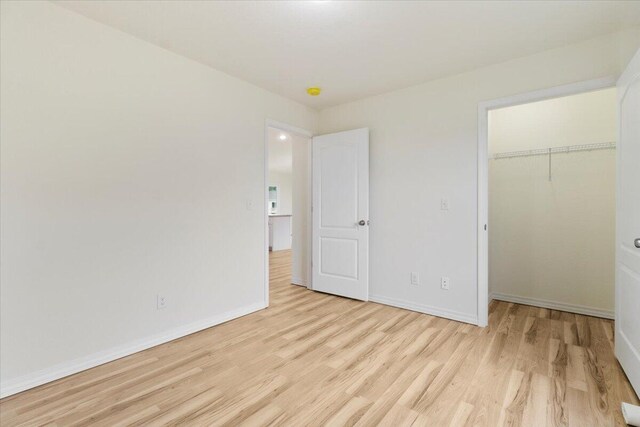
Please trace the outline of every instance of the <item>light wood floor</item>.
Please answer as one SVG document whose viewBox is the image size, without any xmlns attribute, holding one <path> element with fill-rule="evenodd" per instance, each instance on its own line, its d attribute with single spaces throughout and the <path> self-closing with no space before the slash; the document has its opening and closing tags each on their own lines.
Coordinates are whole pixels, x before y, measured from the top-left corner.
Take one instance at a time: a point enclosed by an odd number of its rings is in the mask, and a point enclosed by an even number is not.
<svg viewBox="0 0 640 427">
<path fill-rule="evenodd" d="M 619 408 L 621 400 L 639 402 L 613 356 L 612 321 L 501 302 L 492 303 L 489 328 L 481 329 L 470 325 L 372 303 L 363 303 L 318 293 L 290 284 L 290 252 L 284 251 L 271 254 L 271 308 L 0 401 L 1 425 L 166 425 L 320 425 L 453 426 L 543 425 L 606 426 L 623 424 Z"/>
</svg>

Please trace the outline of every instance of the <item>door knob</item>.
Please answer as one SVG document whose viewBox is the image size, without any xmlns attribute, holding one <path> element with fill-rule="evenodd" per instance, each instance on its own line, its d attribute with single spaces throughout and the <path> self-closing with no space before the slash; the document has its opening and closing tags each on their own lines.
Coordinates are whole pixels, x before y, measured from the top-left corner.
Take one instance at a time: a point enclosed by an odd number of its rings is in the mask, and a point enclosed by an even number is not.
<svg viewBox="0 0 640 427">
<path fill-rule="evenodd" d="M 358 223 L 358 225 L 362 226 L 366 225 L 366 224 L 365 220 L 360 220 Z"/>
<path fill-rule="evenodd" d="M 634 244 L 636 248 L 640 248 L 640 238 L 636 238 L 634 241 Z"/>
</svg>

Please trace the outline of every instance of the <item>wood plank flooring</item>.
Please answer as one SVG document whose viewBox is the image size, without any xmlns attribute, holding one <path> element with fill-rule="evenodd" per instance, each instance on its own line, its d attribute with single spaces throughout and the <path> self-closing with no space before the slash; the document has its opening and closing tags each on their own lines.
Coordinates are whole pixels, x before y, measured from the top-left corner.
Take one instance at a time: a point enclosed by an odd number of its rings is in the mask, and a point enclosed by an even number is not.
<svg viewBox="0 0 640 427">
<path fill-rule="evenodd" d="M 141 425 L 318 426 L 376 426 L 607 426 L 622 425 L 620 401 L 639 403 L 613 355 L 613 321 L 501 302 L 492 302 L 488 329 L 373 303 L 364 303 L 314 292 L 290 284 L 290 252 L 271 253 L 271 307 L 264 310 L 98 367 L 0 401 L 0 423 L 4 426 L 26 425 L 95 426 Z"/>
</svg>

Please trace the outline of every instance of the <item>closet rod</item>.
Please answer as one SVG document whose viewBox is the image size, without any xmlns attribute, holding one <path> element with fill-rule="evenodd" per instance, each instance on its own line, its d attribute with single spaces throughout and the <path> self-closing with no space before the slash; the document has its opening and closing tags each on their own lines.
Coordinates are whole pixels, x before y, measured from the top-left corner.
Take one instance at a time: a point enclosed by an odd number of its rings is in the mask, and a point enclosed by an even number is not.
<svg viewBox="0 0 640 427">
<path fill-rule="evenodd" d="M 558 153 L 564 153 L 580 151 L 588 151 L 606 149 L 616 149 L 616 142 L 604 142 L 606 143 L 601 143 L 577 145 L 547 148 L 531 150 L 497 153 L 492 156 L 492 159 L 497 159 L 532 156 L 548 155 Z"/>
</svg>

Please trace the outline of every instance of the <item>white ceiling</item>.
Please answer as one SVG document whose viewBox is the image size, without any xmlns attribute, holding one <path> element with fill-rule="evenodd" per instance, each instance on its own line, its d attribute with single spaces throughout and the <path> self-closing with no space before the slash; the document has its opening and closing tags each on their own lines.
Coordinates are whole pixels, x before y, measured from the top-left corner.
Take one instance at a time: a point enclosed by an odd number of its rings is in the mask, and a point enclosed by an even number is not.
<svg viewBox="0 0 640 427">
<path fill-rule="evenodd" d="M 274 128 L 268 128 L 268 151 L 269 171 L 283 173 L 292 173 L 292 138 L 290 134 Z M 280 140 L 280 135 L 286 135 L 286 140 Z"/>
<path fill-rule="evenodd" d="M 640 1 L 493 1 L 426 2 L 406 1 L 274 1 L 79 1 L 56 2 L 64 7 L 274 92 L 316 108 L 331 106 L 568 44 L 634 26 L 640 26 Z M 313 84 L 323 88 L 322 95 L 313 99 L 304 90 Z"/>
</svg>

